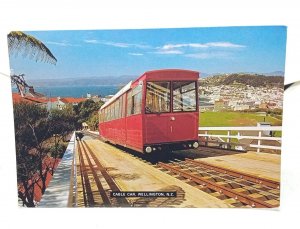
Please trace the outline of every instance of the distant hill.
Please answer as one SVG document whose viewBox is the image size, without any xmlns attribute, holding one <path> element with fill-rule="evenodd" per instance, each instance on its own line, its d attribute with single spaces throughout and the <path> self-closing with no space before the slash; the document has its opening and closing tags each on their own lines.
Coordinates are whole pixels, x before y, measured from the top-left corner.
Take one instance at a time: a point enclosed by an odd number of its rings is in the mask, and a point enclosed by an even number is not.
<svg viewBox="0 0 300 229">
<path fill-rule="evenodd" d="M 96 76 L 89 77 L 70 78 L 37 79 L 28 79 L 27 82 L 29 85 L 45 87 L 54 86 L 84 86 L 107 85 L 113 85 L 118 86 L 127 84 L 130 80 L 134 80 L 139 76 L 133 75 L 123 75 L 121 76 L 105 76 L 98 77 Z M 226 74 L 216 73 L 212 74 L 204 73 L 200 72 L 200 79 L 205 80 L 201 83 L 214 84 L 218 85 L 221 84 L 231 84 L 235 81 L 238 83 L 253 85 L 260 85 L 260 79 L 266 84 L 278 84 L 283 87 L 283 77 L 282 77 L 284 73 L 280 71 L 275 72 L 261 74 L 251 73 L 240 73 Z"/>
<path fill-rule="evenodd" d="M 205 78 L 205 79 L 201 80 L 201 85 L 206 86 L 212 85 L 216 86 L 223 85 L 231 85 L 235 84 L 248 85 L 255 87 L 265 86 L 266 87 L 272 86 L 283 87 L 284 83 L 284 78 L 281 76 L 269 76 L 257 74 L 241 73 L 236 73 L 232 74 L 223 74 Z"/>
<path fill-rule="evenodd" d="M 275 72 L 264 73 L 261 75 L 270 76 L 284 76 L 284 72 L 282 71 L 273 71 Z"/>
</svg>

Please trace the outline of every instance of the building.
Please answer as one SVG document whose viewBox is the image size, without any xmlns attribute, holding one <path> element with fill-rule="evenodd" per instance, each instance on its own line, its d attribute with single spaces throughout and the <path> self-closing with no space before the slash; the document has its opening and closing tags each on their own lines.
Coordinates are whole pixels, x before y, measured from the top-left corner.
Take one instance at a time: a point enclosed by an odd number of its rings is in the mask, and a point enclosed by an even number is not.
<svg viewBox="0 0 300 229">
<path fill-rule="evenodd" d="M 86 100 L 86 98 L 78 98 L 68 97 L 64 98 L 59 97 L 55 98 L 49 98 L 48 102 L 47 103 L 47 109 L 49 110 L 53 109 L 57 109 L 61 110 L 65 108 L 69 104 L 74 105 L 78 105 L 78 103 L 79 103 Z"/>
<path fill-rule="evenodd" d="M 226 101 L 221 99 L 219 100 L 215 100 L 214 107 L 214 111 L 220 111 L 228 109 L 228 101 Z"/>
<path fill-rule="evenodd" d="M 47 100 L 44 98 L 39 98 L 33 97 L 26 95 L 23 97 L 18 93 L 12 93 L 12 97 L 13 101 L 14 104 L 21 103 L 26 103 L 35 104 L 46 108 L 47 106 Z"/>
<path fill-rule="evenodd" d="M 23 102 L 25 103 L 29 103 L 38 105 L 47 109 L 47 110 L 56 109 L 62 110 L 63 109 L 69 104 L 73 105 L 77 105 L 81 102 L 86 100 L 86 98 L 72 98 L 74 97 L 60 98 L 61 97 L 54 98 L 38 97 L 32 96 L 35 94 L 30 93 L 29 95 L 27 92 L 23 98 L 19 93 L 12 93 L 12 97 L 13 101 L 14 104 Z"/>
</svg>

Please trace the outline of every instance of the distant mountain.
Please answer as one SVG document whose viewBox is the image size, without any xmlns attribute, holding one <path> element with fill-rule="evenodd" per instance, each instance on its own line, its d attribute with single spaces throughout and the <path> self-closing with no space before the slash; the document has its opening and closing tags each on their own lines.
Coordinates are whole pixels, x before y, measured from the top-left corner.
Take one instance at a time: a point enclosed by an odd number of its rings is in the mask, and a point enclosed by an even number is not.
<svg viewBox="0 0 300 229">
<path fill-rule="evenodd" d="M 200 78 L 205 78 L 211 75 L 211 74 L 200 72 Z"/>
<path fill-rule="evenodd" d="M 48 86 L 84 86 L 107 85 L 115 85 L 119 86 L 127 84 L 130 80 L 134 80 L 139 76 L 133 75 L 123 75 L 119 76 L 104 76 L 98 77 L 94 76 L 90 77 L 70 78 L 40 79 L 27 79 L 27 83 L 36 87 L 41 86 L 41 87 Z M 253 76 L 263 76 L 267 77 L 276 76 L 283 76 L 285 72 L 279 71 L 274 72 L 266 73 L 262 74 L 252 73 L 233 73 L 229 74 L 215 73 L 211 74 L 205 73 L 200 72 L 200 79 L 209 79 L 218 76 L 239 75 L 238 81 L 245 82 L 245 79 L 241 78 L 241 80 L 239 77 L 243 76 L 248 76 L 248 80 L 250 81 L 258 78 L 250 78 Z M 272 82 L 274 78 L 270 78 L 266 81 Z M 208 82 L 212 82 L 210 79 Z M 280 82 L 283 81 L 281 78 Z M 277 82 L 277 78 L 275 81 Z"/>
<path fill-rule="evenodd" d="M 204 78 L 206 79 L 201 80 L 200 84 L 204 86 L 208 86 L 231 85 L 249 85 L 255 87 L 267 86 L 265 87 L 272 86 L 283 87 L 284 83 L 284 78 L 281 76 L 268 76 L 259 74 L 239 73 L 235 73 L 231 74 L 223 74 L 217 75 L 210 77 Z"/>
<path fill-rule="evenodd" d="M 282 71 L 273 71 L 275 72 L 264 73 L 261 75 L 270 76 L 284 76 L 284 72 Z"/>
</svg>

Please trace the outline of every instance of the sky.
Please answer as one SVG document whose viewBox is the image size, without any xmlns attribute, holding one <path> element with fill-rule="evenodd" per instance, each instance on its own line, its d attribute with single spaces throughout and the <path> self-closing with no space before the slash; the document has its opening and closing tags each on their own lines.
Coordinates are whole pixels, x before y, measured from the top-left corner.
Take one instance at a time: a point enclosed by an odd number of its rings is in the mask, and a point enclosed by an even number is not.
<svg viewBox="0 0 300 229">
<path fill-rule="evenodd" d="M 254 26 L 250 27 L 228 27 L 153 29 L 109 30 L 45 31 L 23 31 L 42 41 L 51 51 L 57 60 L 57 65 L 52 65 L 47 63 L 34 61 L 21 55 L 10 55 L 10 67 L 13 74 L 25 74 L 27 79 L 73 78 L 130 75 L 138 76 L 147 71 L 157 69 L 186 69 L 193 70 L 208 74 L 217 73 L 251 72 L 262 73 L 277 71 L 284 71 L 286 42 L 286 26 Z"/>
</svg>

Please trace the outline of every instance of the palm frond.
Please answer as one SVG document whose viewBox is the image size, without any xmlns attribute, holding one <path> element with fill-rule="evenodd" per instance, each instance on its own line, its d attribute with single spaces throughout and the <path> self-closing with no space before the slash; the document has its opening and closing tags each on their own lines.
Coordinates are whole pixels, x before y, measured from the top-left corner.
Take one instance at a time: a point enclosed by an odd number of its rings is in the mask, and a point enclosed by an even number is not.
<svg viewBox="0 0 300 229">
<path fill-rule="evenodd" d="M 8 37 L 8 46 L 10 55 L 11 55 L 15 54 L 16 56 L 22 53 L 23 57 L 30 57 L 28 58 L 33 59 L 37 62 L 38 61 L 46 62 L 47 63 L 56 64 L 57 60 L 48 48 L 40 41 L 34 37 L 30 35 L 24 33 L 20 31 L 13 31 L 8 34 L 7 39 Z"/>
</svg>

